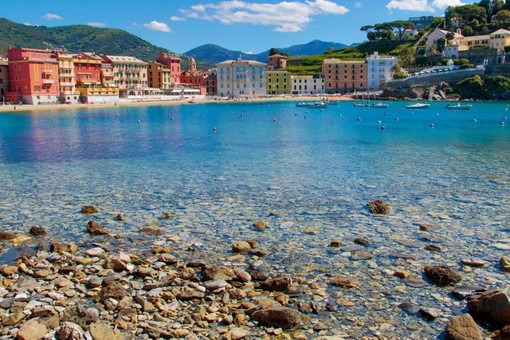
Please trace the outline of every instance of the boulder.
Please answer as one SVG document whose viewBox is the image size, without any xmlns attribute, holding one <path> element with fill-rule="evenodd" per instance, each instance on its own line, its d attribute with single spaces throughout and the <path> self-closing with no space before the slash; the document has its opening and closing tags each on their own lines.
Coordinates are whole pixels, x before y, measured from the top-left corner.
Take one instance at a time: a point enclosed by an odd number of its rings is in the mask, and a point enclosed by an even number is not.
<svg viewBox="0 0 510 340">
<path fill-rule="evenodd" d="M 35 226 L 32 226 L 30 229 L 30 234 L 36 237 L 42 237 L 46 236 L 46 231 L 44 228 Z"/>
<path fill-rule="evenodd" d="M 369 245 L 370 243 L 369 241 L 363 238 L 359 237 L 354 239 L 354 243 L 361 245 Z"/>
<path fill-rule="evenodd" d="M 87 226 L 87 230 L 89 234 L 94 235 L 107 235 L 108 233 L 108 231 L 102 227 L 95 221 L 92 220 L 88 222 Z"/>
<path fill-rule="evenodd" d="M 427 277 L 431 282 L 437 285 L 443 286 L 452 285 L 457 283 L 461 281 L 462 279 L 461 275 L 454 271 L 449 267 L 445 265 L 440 265 L 438 266 L 425 266 L 424 270 Z"/>
<path fill-rule="evenodd" d="M 500 264 L 502 269 L 506 272 L 510 272 L 510 257 L 502 256 L 500 259 Z"/>
<path fill-rule="evenodd" d="M 264 290 L 271 291 L 287 291 L 289 287 L 290 287 L 292 283 L 292 279 L 287 277 L 279 277 L 272 279 L 268 279 L 260 283 L 260 288 Z"/>
<path fill-rule="evenodd" d="M 360 282 L 352 278 L 345 277 L 339 276 L 335 276 L 332 280 L 331 278 L 330 284 L 334 285 L 335 286 L 347 289 L 358 287 L 360 284 Z"/>
<path fill-rule="evenodd" d="M 267 223 L 262 221 L 257 221 L 252 224 L 257 230 L 262 231 L 266 229 L 267 225 Z"/>
<path fill-rule="evenodd" d="M 203 270 L 202 274 L 203 278 L 203 281 L 208 281 L 221 280 L 230 281 L 236 278 L 236 275 L 233 269 L 225 266 L 210 266 Z"/>
<path fill-rule="evenodd" d="M 287 329 L 295 328 L 301 324 L 301 314 L 296 310 L 284 307 L 270 307 L 270 308 L 254 312 L 251 316 L 252 319 L 259 322 L 262 326 L 263 325 Z"/>
<path fill-rule="evenodd" d="M 82 207 L 81 212 L 83 214 L 93 214 L 98 213 L 98 209 L 95 206 L 90 205 Z"/>
<path fill-rule="evenodd" d="M 244 241 L 236 241 L 232 246 L 232 250 L 234 253 L 238 253 L 245 254 L 249 252 L 252 248 L 252 247 L 248 242 Z"/>
<path fill-rule="evenodd" d="M 495 326 L 503 327 L 510 323 L 510 299 L 508 295 L 508 290 L 491 290 L 475 296 L 471 297 L 468 302 L 468 308 L 470 313 L 480 317 L 486 319 Z"/>
<path fill-rule="evenodd" d="M 106 339 L 111 340 L 123 340 L 124 338 L 118 330 L 112 330 L 108 324 L 100 322 L 89 325 L 91 326 L 90 327 L 89 331 L 93 340 L 104 340 Z"/>
<path fill-rule="evenodd" d="M 368 207 L 370 212 L 374 214 L 381 214 L 385 215 L 390 213 L 391 211 L 389 204 L 382 200 L 377 200 L 367 203 L 367 207 Z"/>
<path fill-rule="evenodd" d="M 445 340 L 463 340 L 467 339 L 474 340 L 483 340 L 480 330 L 478 326 L 473 319 L 470 314 L 464 314 L 464 315 L 453 317 L 449 322 L 446 327 L 445 332 Z"/>
</svg>

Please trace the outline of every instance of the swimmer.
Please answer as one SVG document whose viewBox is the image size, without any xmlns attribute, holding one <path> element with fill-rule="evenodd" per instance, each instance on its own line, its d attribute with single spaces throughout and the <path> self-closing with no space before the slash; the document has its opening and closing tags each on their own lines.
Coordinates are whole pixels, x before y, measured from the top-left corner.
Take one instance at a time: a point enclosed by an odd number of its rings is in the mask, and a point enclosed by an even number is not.
<svg viewBox="0 0 510 340">
<path fill-rule="evenodd" d="M 434 123 L 430 123 L 430 128 L 434 128 L 435 126 L 435 124 Z"/>
<path fill-rule="evenodd" d="M 215 134 L 217 132 L 217 128 L 215 127 L 214 126 L 212 130 Z"/>
<path fill-rule="evenodd" d="M 385 130 L 385 126 L 383 126 L 385 125 L 381 126 L 381 130 L 384 131 Z"/>
<path fill-rule="evenodd" d="M 359 116 L 357 119 L 358 122 L 361 122 L 361 118 Z"/>
</svg>

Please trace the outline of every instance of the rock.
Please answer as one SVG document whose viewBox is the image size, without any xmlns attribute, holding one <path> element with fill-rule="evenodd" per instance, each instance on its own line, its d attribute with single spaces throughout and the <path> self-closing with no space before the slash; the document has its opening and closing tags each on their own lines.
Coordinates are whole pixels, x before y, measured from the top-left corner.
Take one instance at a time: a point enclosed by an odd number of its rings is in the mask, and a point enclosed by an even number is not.
<svg viewBox="0 0 510 340">
<path fill-rule="evenodd" d="M 504 272 L 510 272 L 510 257 L 502 256 L 500 259 L 500 264 Z"/>
<path fill-rule="evenodd" d="M 261 249 L 251 249 L 249 252 L 251 255 L 259 257 L 265 257 L 269 255 L 269 253 L 268 252 Z"/>
<path fill-rule="evenodd" d="M 311 228 L 307 228 L 303 230 L 303 233 L 311 235 L 317 235 L 319 232 L 315 229 Z"/>
<path fill-rule="evenodd" d="M 462 279 L 461 275 L 454 271 L 446 265 L 441 265 L 439 266 L 425 266 L 424 270 L 427 277 L 432 283 L 442 286 L 450 285 L 455 284 L 461 281 Z"/>
<path fill-rule="evenodd" d="M 390 206 L 385 201 L 381 200 L 376 200 L 371 202 L 367 203 L 367 207 L 368 207 L 370 212 L 374 214 L 381 214 L 385 215 L 390 213 L 391 211 Z"/>
<path fill-rule="evenodd" d="M 164 212 L 162 216 L 163 219 L 169 219 L 173 218 L 173 215 L 169 212 Z"/>
<path fill-rule="evenodd" d="M 353 260 L 360 260 L 369 259 L 373 257 L 373 256 L 368 250 L 364 249 L 359 249 L 361 250 L 355 250 L 351 251 L 351 257 L 349 257 Z"/>
<path fill-rule="evenodd" d="M 330 242 L 330 246 L 333 247 L 337 248 L 341 246 L 342 242 L 341 240 L 334 240 Z"/>
<path fill-rule="evenodd" d="M 81 212 L 83 214 L 93 214 L 98 213 L 98 209 L 95 206 L 90 205 L 82 207 Z"/>
<path fill-rule="evenodd" d="M 118 221 L 124 221 L 124 218 L 122 214 L 117 214 L 116 219 Z"/>
<path fill-rule="evenodd" d="M 348 289 L 354 288 L 359 286 L 360 282 L 352 278 L 345 277 L 339 276 L 335 276 L 334 278 L 330 280 L 330 284 L 343 288 Z"/>
<path fill-rule="evenodd" d="M 505 326 L 509 324 L 510 316 L 510 299 L 508 295 L 508 290 L 493 290 L 485 292 L 480 295 L 471 297 L 469 300 L 467 305 L 470 313 L 488 320 L 493 324 L 500 327 Z"/>
<path fill-rule="evenodd" d="M 14 234 L 9 232 L 0 232 L 0 241 L 5 241 L 15 239 L 17 235 Z"/>
<path fill-rule="evenodd" d="M 82 328 L 77 324 L 70 322 L 64 322 L 62 326 L 57 330 L 58 339 L 61 340 L 68 340 L 85 339 L 85 333 Z"/>
<path fill-rule="evenodd" d="M 359 237 L 354 239 L 354 243 L 361 245 L 369 245 L 370 243 L 369 241 L 363 238 Z"/>
<path fill-rule="evenodd" d="M 205 295 L 201 292 L 196 291 L 189 288 L 185 288 L 179 293 L 176 296 L 179 300 L 186 301 L 197 299 L 201 299 L 205 297 Z"/>
<path fill-rule="evenodd" d="M 441 311 L 440 310 L 435 308 L 421 307 L 420 310 L 419 309 L 421 315 L 425 318 L 429 320 L 432 320 L 437 318 L 441 315 Z"/>
<path fill-rule="evenodd" d="M 457 298 L 460 299 L 465 299 L 473 295 L 478 294 L 485 291 L 484 289 L 476 286 L 458 286 L 453 290 L 451 291 L 452 295 Z"/>
<path fill-rule="evenodd" d="M 144 233 L 148 233 L 156 235 L 160 235 L 164 233 L 163 232 L 161 229 L 153 227 L 154 226 L 147 226 L 140 229 L 140 232 Z"/>
<path fill-rule="evenodd" d="M 32 237 L 29 235 L 19 235 L 12 239 L 11 240 L 12 244 L 16 246 L 26 242 L 32 240 Z"/>
<path fill-rule="evenodd" d="M 257 221 L 252 224 L 257 230 L 262 231 L 266 229 L 267 225 L 267 223 L 262 221 Z"/>
<path fill-rule="evenodd" d="M 301 314 L 296 310 L 284 307 L 272 307 L 267 309 L 261 310 L 254 312 L 251 316 L 252 319 L 259 322 L 262 325 L 277 327 L 288 329 L 295 328 L 301 324 Z"/>
<path fill-rule="evenodd" d="M 119 331 L 115 330 L 116 331 L 112 330 L 108 324 L 101 322 L 97 323 L 95 323 L 90 325 L 90 329 L 89 330 L 93 340 L 123 340 L 124 338 Z"/>
<path fill-rule="evenodd" d="M 242 282 L 250 282 L 252 279 L 251 275 L 245 271 L 239 268 L 234 268 L 234 272 L 236 276 L 237 280 L 238 280 Z"/>
<path fill-rule="evenodd" d="M 236 275 L 233 269 L 223 266 L 210 266 L 203 270 L 202 274 L 203 278 L 203 281 L 208 281 L 221 280 L 230 281 L 236 278 Z"/>
<path fill-rule="evenodd" d="M 95 247 L 95 248 L 88 249 L 85 251 L 84 252 L 85 255 L 92 257 L 96 257 L 104 254 L 105 252 L 105 250 L 99 247 Z"/>
<path fill-rule="evenodd" d="M 474 340 L 483 340 L 480 330 L 478 326 L 473 319 L 470 314 L 464 314 L 464 315 L 453 317 L 449 322 L 446 327 L 445 332 L 445 340 L 463 340 L 467 339 Z"/>
<path fill-rule="evenodd" d="M 45 229 L 41 227 L 33 226 L 30 229 L 30 234 L 36 237 L 42 237 L 46 236 L 47 233 Z"/>
<path fill-rule="evenodd" d="M 31 319 L 24 323 L 20 328 L 17 335 L 18 339 L 23 340 L 34 340 L 43 338 L 47 333 L 47 329 L 45 325 L 41 324 L 35 319 Z"/>
<path fill-rule="evenodd" d="M 485 267 L 489 265 L 489 262 L 483 260 L 479 258 L 469 258 L 467 259 L 462 259 L 461 262 L 466 265 L 474 267 L 481 268 Z"/>
<path fill-rule="evenodd" d="M 11 315 L 5 316 L 2 319 L 2 324 L 5 326 L 13 326 L 17 324 L 23 320 L 24 316 L 25 315 L 21 312 L 17 312 Z"/>
<path fill-rule="evenodd" d="M 407 278 L 411 276 L 413 274 L 410 271 L 402 269 L 398 270 L 397 269 L 394 273 L 394 276 L 401 278 Z"/>
<path fill-rule="evenodd" d="M 412 315 L 416 314 L 420 311 L 420 307 L 417 305 L 410 302 L 402 302 L 397 306 L 407 313 Z"/>
<path fill-rule="evenodd" d="M 506 340 L 510 339 L 510 325 L 508 325 L 502 328 L 502 329 L 495 332 L 491 335 L 491 339 L 494 340 Z M 460 339 L 460 338 L 457 339 L 461 340 Z"/>
<path fill-rule="evenodd" d="M 89 234 L 94 235 L 107 235 L 108 233 L 108 231 L 99 225 L 96 221 L 92 220 L 88 222 L 87 226 L 87 230 Z"/>
<path fill-rule="evenodd" d="M 129 290 L 124 287 L 120 282 L 114 281 L 108 285 L 104 286 L 101 290 L 99 295 L 100 299 L 103 303 L 107 300 L 111 298 L 118 301 L 122 300 L 125 296 L 130 296 L 130 294 Z"/>
<path fill-rule="evenodd" d="M 215 280 L 211 281 L 207 281 L 203 283 L 205 288 L 210 291 L 213 291 L 227 287 L 229 284 L 227 281 L 223 280 Z"/>
<path fill-rule="evenodd" d="M 17 266 L 5 266 L 1 268 L 1 271 L 4 275 L 9 276 L 18 273 L 19 270 Z"/>
<path fill-rule="evenodd" d="M 436 252 L 441 252 L 441 248 L 435 245 L 430 244 L 426 246 L 425 249 L 429 251 Z"/>
<path fill-rule="evenodd" d="M 235 241 L 232 247 L 232 251 L 235 253 L 239 253 L 244 254 L 248 253 L 252 248 L 250 244 L 248 242 L 244 241 Z"/>
<path fill-rule="evenodd" d="M 420 230 L 423 231 L 435 231 L 441 229 L 438 227 L 433 225 L 427 224 L 421 224 L 419 227 Z"/>
<path fill-rule="evenodd" d="M 287 291 L 292 284 L 292 279 L 291 279 L 287 277 L 279 277 L 272 279 L 268 279 L 260 283 L 260 288 L 264 290 L 271 291 Z"/>
<path fill-rule="evenodd" d="M 244 338 L 248 336 L 250 334 L 246 330 L 240 327 L 236 327 L 238 328 L 233 328 L 228 331 L 224 336 L 224 339 L 229 340 L 239 340 Z"/>
</svg>

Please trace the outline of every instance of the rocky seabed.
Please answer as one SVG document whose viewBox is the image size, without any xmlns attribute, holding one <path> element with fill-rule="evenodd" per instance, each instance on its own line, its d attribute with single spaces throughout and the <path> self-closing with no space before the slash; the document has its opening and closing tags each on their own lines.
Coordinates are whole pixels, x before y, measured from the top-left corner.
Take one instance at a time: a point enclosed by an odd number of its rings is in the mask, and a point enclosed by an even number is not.
<svg viewBox="0 0 510 340">
<path fill-rule="evenodd" d="M 506 288 L 505 272 L 510 271 L 510 257 L 494 255 L 510 248 L 506 239 L 491 244 L 496 253 L 475 258 L 460 249 L 446 261 L 442 256 L 456 244 L 444 239 L 446 231 L 444 226 L 422 223 L 410 227 L 421 236 L 419 241 L 390 232 L 394 220 L 390 206 L 380 199 L 367 204 L 367 212 L 357 219 L 375 219 L 381 221 L 377 232 L 367 232 L 335 238 L 318 221 L 299 228 L 295 222 L 284 222 L 279 212 L 269 212 L 265 220 L 254 220 L 240 233 L 230 235 L 228 247 L 215 236 L 207 242 L 208 230 L 184 230 L 185 220 L 167 212 L 136 230 L 115 233 L 115 224 L 124 223 L 128 218 L 118 213 L 101 217 L 101 209 L 91 206 L 84 206 L 80 212 L 85 220 L 79 241 L 49 238 L 49 228 L 33 227 L 26 233 L 4 231 L 0 233 L 5 254 L 14 258 L 0 267 L 1 339 L 138 339 L 169 338 L 202 339 L 331 339 L 354 338 L 422 339 L 443 336 L 448 339 L 481 339 L 485 337 L 504 339 L 510 337 L 510 301 Z M 308 211 L 307 216 L 325 218 L 322 211 Z M 271 235 L 279 228 L 280 241 Z M 442 224 L 453 223 L 445 217 Z"/>
</svg>

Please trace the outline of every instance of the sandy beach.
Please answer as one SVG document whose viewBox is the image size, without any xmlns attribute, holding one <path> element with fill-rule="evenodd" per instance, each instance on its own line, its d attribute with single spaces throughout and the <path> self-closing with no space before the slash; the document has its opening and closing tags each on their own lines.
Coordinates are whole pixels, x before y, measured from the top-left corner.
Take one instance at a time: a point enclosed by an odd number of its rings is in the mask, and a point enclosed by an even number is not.
<svg viewBox="0 0 510 340">
<path fill-rule="evenodd" d="M 229 104 L 234 103 L 264 102 L 285 101 L 316 101 L 325 97 L 309 96 L 293 96 L 289 95 L 287 96 L 267 97 L 226 100 L 218 100 L 208 97 L 195 97 L 193 103 L 189 103 L 191 97 L 169 100 L 157 98 L 147 98 L 134 100 L 132 99 L 122 99 L 118 103 L 70 104 L 46 105 L 0 105 L 0 113 L 7 112 L 32 112 L 69 110 L 84 109 L 88 110 L 93 109 L 115 108 L 139 106 L 162 106 L 185 105 L 189 105 L 211 103 L 225 103 Z M 352 100 L 352 98 L 344 96 L 324 96 L 331 101 L 335 101 Z"/>
</svg>

